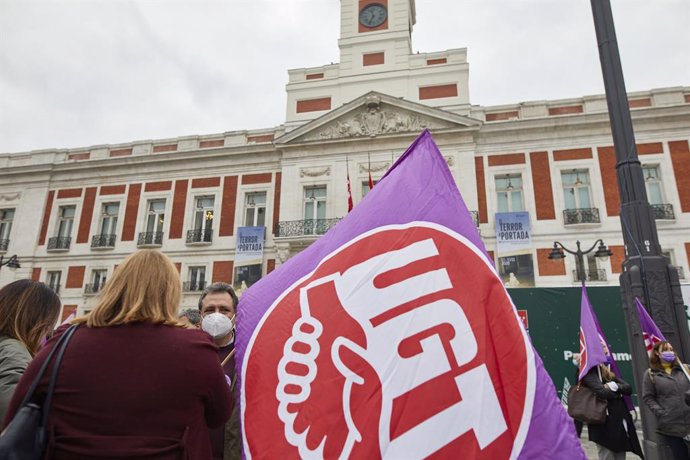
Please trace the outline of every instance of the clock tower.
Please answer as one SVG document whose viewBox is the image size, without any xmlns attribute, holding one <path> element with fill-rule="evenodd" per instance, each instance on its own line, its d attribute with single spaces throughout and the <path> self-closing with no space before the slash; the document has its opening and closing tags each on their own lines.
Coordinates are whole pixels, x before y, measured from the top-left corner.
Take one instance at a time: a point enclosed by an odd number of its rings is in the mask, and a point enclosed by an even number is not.
<svg viewBox="0 0 690 460">
<path fill-rule="evenodd" d="M 289 74 L 286 126 L 288 130 L 314 119 L 371 91 L 375 91 L 395 97 L 436 107 L 461 115 L 469 115 L 470 109 L 468 90 L 468 66 L 465 48 L 425 53 L 413 52 L 411 38 L 416 19 L 415 0 L 340 0 L 340 36 L 338 43 L 340 54 L 340 62 L 313 68 L 292 69 Z"/>
</svg>

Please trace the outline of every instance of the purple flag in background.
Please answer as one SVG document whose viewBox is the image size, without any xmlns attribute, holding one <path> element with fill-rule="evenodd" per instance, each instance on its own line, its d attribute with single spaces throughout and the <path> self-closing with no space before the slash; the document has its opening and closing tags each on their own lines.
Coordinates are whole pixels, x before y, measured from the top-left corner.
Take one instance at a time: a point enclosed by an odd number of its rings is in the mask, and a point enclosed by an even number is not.
<svg viewBox="0 0 690 460">
<path fill-rule="evenodd" d="M 655 344 L 662 341 L 666 341 L 665 337 L 658 328 L 654 321 L 649 315 L 640 300 L 636 296 L 635 301 L 640 322 L 641 330 L 643 334 L 645 346 L 649 356 Z"/>
<path fill-rule="evenodd" d="M 622 374 L 618 365 L 614 358 L 612 348 L 601 328 L 588 297 L 586 291 L 586 287 L 583 282 L 582 290 L 581 311 L 580 344 L 581 356 L 579 380 L 583 378 L 591 368 L 599 364 L 609 364 L 611 370 L 617 377 L 622 379 Z M 624 395 L 623 398 L 629 410 L 632 411 L 634 407 L 631 396 Z M 594 346 L 595 343 L 599 345 Z"/>
<path fill-rule="evenodd" d="M 483 245 L 476 228 L 445 161 L 426 129 L 368 194 L 366 198 L 325 235 L 243 293 L 238 309 L 236 349 L 245 458 L 420 458 L 433 457 L 487 459 L 585 459 L 573 425 L 525 331 L 516 310 Z"/>
<path fill-rule="evenodd" d="M 608 348 L 608 344 L 602 334 L 591 304 L 588 298 L 584 282 L 582 286 L 581 303 L 580 328 L 580 364 L 579 381 L 588 373 L 590 369 L 600 364 L 605 364 L 609 361 L 604 351 L 604 345 Z"/>
</svg>

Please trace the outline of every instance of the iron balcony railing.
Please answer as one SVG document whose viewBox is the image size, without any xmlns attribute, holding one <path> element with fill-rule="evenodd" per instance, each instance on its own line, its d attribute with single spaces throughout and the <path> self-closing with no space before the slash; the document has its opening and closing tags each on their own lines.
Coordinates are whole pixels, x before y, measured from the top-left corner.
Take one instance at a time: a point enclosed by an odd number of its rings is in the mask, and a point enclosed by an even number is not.
<svg viewBox="0 0 690 460">
<path fill-rule="evenodd" d="M 48 243 L 47 250 L 53 251 L 60 250 L 65 250 L 69 249 L 71 242 L 71 237 L 50 237 Z"/>
<path fill-rule="evenodd" d="M 137 246 L 161 246 L 163 238 L 163 232 L 140 232 L 138 237 Z"/>
<path fill-rule="evenodd" d="M 105 283 L 106 282 L 101 282 L 99 283 L 90 283 L 85 285 L 84 288 L 84 293 L 87 294 L 95 294 L 101 291 L 103 287 Z"/>
<path fill-rule="evenodd" d="M 6 251 L 8 247 L 9 243 L 9 239 L 0 239 L 0 251 Z"/>
<path fill-rule="evenodd" d="M 597 269 L 595 270 L 589 270 L 585 272 L 586 281 L 607 281 L 607 274 L 605 269 Z M 578 276 L 577 269 L 572 271 L 574 281 L 579 281 Z"/>
<path fill-rule="evenodd" d="M 675 218 L 674 212 L 672 204 L 653 204 L 651 205 L 654 217 L 657 220 L 674 220 Z"/>
<path fill-rule="evenodd" d="M 191 281 L 189 282 L 183 282 L 183 291 L 188 292 L 196 292 L 203 291 L 206 286 L 206 282 L 204 281 Z"/>
<path fill-rule="evenodd" d="M 190 230 L 187 232 L 186 243 L 211 243 L 212 241 L 213 230 L 210 228 L 206 229 L 198 229 Z"/>
<path fill-rule="evenodd" d="M 92 237 L 91 248 L 112 248 L 115 246 L 116 236 L 115 234 L 101 234 L 99 235 L 95 235 Z"/>
<path fill-rule="evenodd" d="M 565 209 L 563 212 L 564 224 L 567 225 L 579 224 L 600 223 L 600 219 L 599 212 L 598 208 L 580 208 L 576 209 Z"/>
<path fill-rule="evenodd" d="M 320 235 L 324 234 L 341 220 L 341 218 L 334 218 L 330 219 L 311 219 L 292 221 L 287 221 L 279 222 L 274 230 L 275 237 L 290 237 L 303 236 Z"/>
</svg>

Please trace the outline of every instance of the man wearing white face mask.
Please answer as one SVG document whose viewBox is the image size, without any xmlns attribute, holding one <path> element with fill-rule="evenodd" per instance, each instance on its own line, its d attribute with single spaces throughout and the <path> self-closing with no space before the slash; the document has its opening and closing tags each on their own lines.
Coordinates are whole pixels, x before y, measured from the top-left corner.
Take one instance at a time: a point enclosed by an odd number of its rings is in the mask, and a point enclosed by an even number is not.
<svg viewBox="0 0 690 460">
<path fill-rule="evenodd" d="M 217 346 L 220 360 L 233 392 L 233 405 L 235 402 L 235 373 L 234 344 L 235 334 L 234 329 L 236 309 L 238 303 L 238 299 L 232 287 L 228 283 L 217 282 L 210 285 L 203 291 L 198 304 L 202 319 L 201 328 L 210 335 Z M 232 460 L 241 458 L 241 437 L 239 429 L 239 416 L 237 407 L 233 407 L 231 418 L 226 425 L 210 432 L 210 436 L 214 460 Z"/>
</svg>

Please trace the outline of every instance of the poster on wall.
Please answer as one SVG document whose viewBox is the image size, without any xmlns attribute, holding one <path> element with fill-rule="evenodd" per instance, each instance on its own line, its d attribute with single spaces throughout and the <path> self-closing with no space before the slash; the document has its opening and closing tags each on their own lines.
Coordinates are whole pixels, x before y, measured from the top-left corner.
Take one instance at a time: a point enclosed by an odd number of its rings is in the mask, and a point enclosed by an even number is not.
<svg viewBox="0 0 690 460">
<path fill-rule="evenodd" d="M 233 283 L 233 288 L 238 296 L 238 297 L 248 288 L 262 277 L 262 264 L 254 264 L 250 265 L 235 266 L 234 270 Z"/>
<path fill-rule="evenodd" d="M 495 219 L 497 246 L 497 252 L 499 256 L 505 256 L 509 255 L 531 253 L 531 233 L 529 212 L 508 212 L 506 213 L 495 213 Z"/>
<path fill-rule="evenodd" d="M 497 247 L 498 263 L 498 271 L 506 287 L 535 287 L 535 278 L 531 244 L 531 231 L 529 213 L 524 212 L 495 213 Z"/>
<path fill-rule="evenodd" d="M 261 264 L 263 260 L 263 254 L 265 234 L 265 227 L 238 227 L 237 232 L 237 240 L 235 258 L 235 265 L 249 265 L 257 263 Z"/>
</svg>

